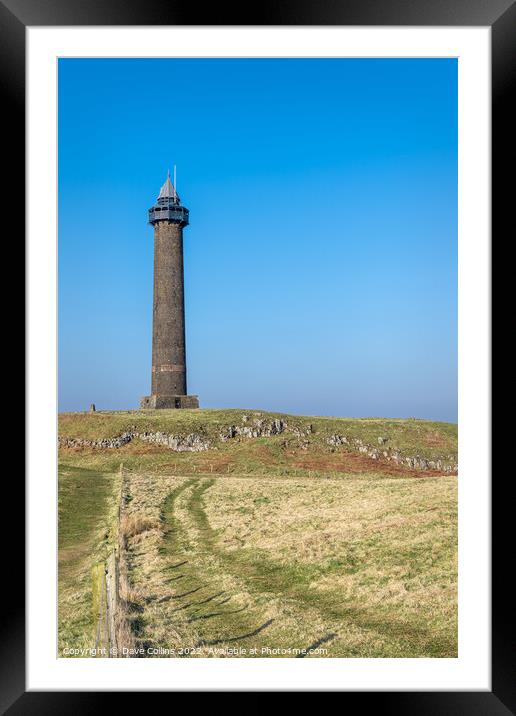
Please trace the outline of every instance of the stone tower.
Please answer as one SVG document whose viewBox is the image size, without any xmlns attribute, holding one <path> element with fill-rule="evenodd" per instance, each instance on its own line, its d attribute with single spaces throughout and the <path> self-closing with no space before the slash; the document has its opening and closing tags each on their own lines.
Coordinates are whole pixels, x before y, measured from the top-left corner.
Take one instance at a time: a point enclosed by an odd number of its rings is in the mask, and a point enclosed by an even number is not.
<svg viewBox="0 0 516 716">
<path fill-rule="evenodd" d="M 142 408 L 199 408 L 197 396 L 187 395 L 185 337 L 184 285 L 183 260 L 183 228 L 189 224 L 189 210 L 182 206 L 169 174 L 161 189 L 157 201 L 149 210 L 149 222 L 154 228 L 154 275 L 153 308 L 152 373 L 151 395 L 143 398 L 140 403 Z"/>
</svg>

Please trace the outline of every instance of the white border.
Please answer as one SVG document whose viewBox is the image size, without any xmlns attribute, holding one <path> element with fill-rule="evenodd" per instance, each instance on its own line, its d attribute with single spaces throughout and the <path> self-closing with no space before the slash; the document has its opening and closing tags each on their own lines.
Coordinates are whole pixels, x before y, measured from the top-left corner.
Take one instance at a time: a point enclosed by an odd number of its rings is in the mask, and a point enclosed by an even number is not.
<svg viewBox="0 0 516 716">
<path fill-rule="evenodd" d="M 28 73 L 27 108 L 28 170 L 27 190 L 29 351 L 28 475 L 27 690 L 202 690 L 237 689 L 450 690 L 490 690 L 490 559 L 489 376 L 490 152 L 490 28 L 340 28 L 336 27 L 194 28 L 72 28 L 28 28 Z M 60 56 L 168 57 L 173 56 L 433 57 L 459 57 L 459 527 L 459 659 L 216 659 L 196 660 L 166 659 L 56 659 L 55 475 L 56 465 L 56 186 L 56 58 Z"/>
</svg>

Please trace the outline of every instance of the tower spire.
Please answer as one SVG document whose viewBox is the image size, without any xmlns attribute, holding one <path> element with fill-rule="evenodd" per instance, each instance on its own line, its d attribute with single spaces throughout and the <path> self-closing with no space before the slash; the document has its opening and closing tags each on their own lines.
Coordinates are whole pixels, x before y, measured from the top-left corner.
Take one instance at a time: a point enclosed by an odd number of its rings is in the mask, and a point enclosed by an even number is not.
<svg viewBox="0 0 516 716">
<path fill-rule="evenodd" d="M 174 203 L 178 203 L 179 199 L 175 187 L 172 183 L 170 175 L 170 168 L 167 171 L 167 177 L 165 182 L 162 186 L 157 200 L 164 199 L 173 199 Z M 174 168 L 174 185 L 175 183 L 175 166 Z"/>
</svg>

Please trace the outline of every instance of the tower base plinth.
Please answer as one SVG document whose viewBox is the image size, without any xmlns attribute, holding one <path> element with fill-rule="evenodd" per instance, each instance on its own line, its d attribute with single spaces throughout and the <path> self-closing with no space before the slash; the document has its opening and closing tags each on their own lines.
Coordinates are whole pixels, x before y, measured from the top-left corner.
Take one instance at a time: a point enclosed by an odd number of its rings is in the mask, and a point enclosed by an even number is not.
<svg viewBox="0 0 516 716">
<path fill-rule="evenodd" d="M 188 409 L 199 408 L 199 403 L 198 396 L 194 395 L 174 395 L 170 396 L 160 395 L 150 395 L 141 399 L 140 404 L 141 409 Z"/>
</svg>

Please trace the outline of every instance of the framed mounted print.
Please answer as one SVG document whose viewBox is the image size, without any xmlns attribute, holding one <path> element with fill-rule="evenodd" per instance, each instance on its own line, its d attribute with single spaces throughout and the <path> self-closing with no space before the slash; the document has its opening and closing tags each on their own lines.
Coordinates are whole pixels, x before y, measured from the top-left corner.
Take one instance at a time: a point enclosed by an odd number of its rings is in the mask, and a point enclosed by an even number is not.
<svg viewBox="0 0 516 716">
<path fill-rule="evenodd" d="M 506 552 L 503 487 L 492 492 L 490 440 L 490 292 L 491 216 L 496 234 L 505 220 L 507 186 L 502 180 L 511 121 L 508 112 L 515 13 L 511 2 L 442 6 L 426 2 L 306 7 L 283 5 L 272 11 L 198 18 L 171 5 L 61 2 L 48 6 L 4 0 L 0 7 L 4 37 L 2 70 L 13 146 L 26 146 L 26 197 L 19 212 L 23 162 L 15 163 L 7 214 L 26 217 L 28 336 L 25 629 L 21 592 L 5 635 L 5 708 L 12 714 L 64 709 L 90 713 L 106 691 L 338 691 L 400 713 L 503 714 L 514 708 L 505 591 L 490 588 Z M 15 566 L 22 564 L 21 542 L 11 547 Z"/>
</svg>

